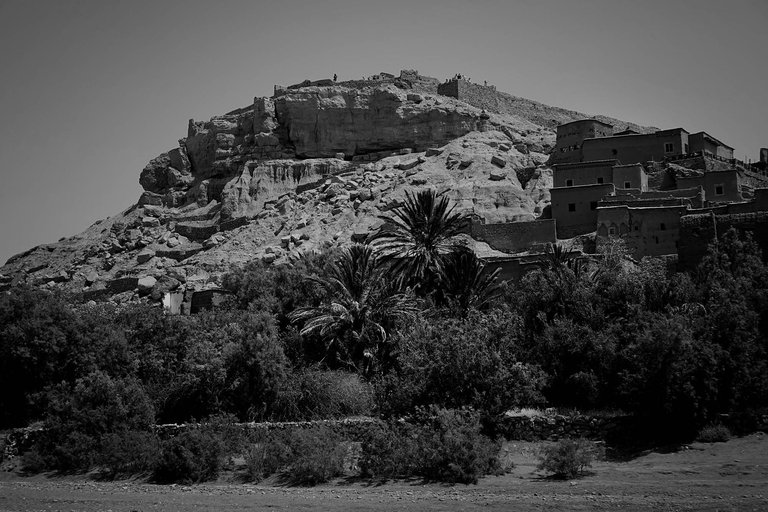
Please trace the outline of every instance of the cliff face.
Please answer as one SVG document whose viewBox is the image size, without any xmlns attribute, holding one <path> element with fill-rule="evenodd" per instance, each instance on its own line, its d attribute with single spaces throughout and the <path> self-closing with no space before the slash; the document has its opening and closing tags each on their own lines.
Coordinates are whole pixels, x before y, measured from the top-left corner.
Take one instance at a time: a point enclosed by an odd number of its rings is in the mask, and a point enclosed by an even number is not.
<svg viewBox="0 0 768 512">
<path fill-rule="evenodd" d="M 339 153 L 351 156 L 402 148 L 412 148 L 416 151 L 422 151 L 431 146 L 439 146 L 478 128 L 480 121 L 479 111 L 437 97 L 405 92 L 392 86 L 367 90 L 349 89 L 337 87 L 314 87 L 303 89 L 280 96 L 275 101 L 276 112 L 279 123 L 287 131 L 288 143 L 294 147 L 296 154 L 305 157 L 327 157 Z"/>
<path fill-rule="evenodd" d="M 264 165 L 264 160 L 277 160 L 339 157 L 348 160 L 377 153 L 402 150 L 423 151 L 430 146 L 439 146 L 481 127 L 485 121 L 481 116 L 482 112 L 459 102 L 434 96 L 405 92 L 392 85 L 359 89 L 339 86 L 309 87 L 286 91 L 274 98 L 256 98 L 252 106 L 205 122 L 190 121 L 187 137 L 180 141 L 180 146 L 153 159 L 141 173 L 140 183 L 146 191 L 141 203 L 174 207 L 195 203 L 203 206 L 214 199 L 227 205 L 222 214 L 224 219 L 253 210 L 254 206 L 276 193 L 284 193 L 286 180 L 299 184 L 319 175 L 336 173 L 344 164 L 316 162 L 282 164 L 278 162 Z"/>
<path fill-rule="evenodd" d="M 364 237 L 381 222 L 380 217 L 399 205 L 407 191 L 430 187 L 446 193 L 461 211 L 476 215 L 489 223 L 534 220 L 549 203 L 551 172 L 545 165 L 555 137 L 553 131 L 530 120 L 534 117 L 484 111 L 456 99 L 435 94 L 436 81 L 412 76 L 372 83 L 305 85 L 276 90 L 275 96 L 256 98 L 251 105 L 205 121 L 191 121 L 178 146 L 150 160 L 138 178 L 144 190 L 137 204 L 119 214 L 96 223 L 79 235 L 32 249 L 10 259 L 0 271 L 0 288 L 22 282 L 51 287 L 61 287 L 93 297 L 107 295 L 118 301 L 147 296 L 157 301 L 168 291 L 216 288 L 230 266 L 256 259 L 275 264 L 290 261 L 304 253 L 347 244 Z"/>
</svg>

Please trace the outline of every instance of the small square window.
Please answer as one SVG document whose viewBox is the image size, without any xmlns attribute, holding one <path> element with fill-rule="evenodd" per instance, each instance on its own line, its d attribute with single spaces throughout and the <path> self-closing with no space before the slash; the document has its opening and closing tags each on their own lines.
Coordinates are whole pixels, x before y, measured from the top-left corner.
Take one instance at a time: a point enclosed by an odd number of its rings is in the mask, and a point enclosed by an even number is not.
<svg viewBox="0 0 768 512">
<path fill-rule="evenodd" d="M 576 210 L 576 204 L 574 203 L 569 203 L 568 206 L 568 211 L 571 212 L 575 212 Z"/>
<path fill-rule="evenodd" d="M 614 156 L 618 154 L 618 153 L 617 149 L 612 149 L 612 155 L 614 155 Z"/>
<path fill-rule="evenodd" d="M 597 179 L 597 183 L 599 184 L 603 184 L 604 182 L 604 178 L 602 177 L 598 177 Z"/>
<path fill-rule="evenodd" d="M 590 202 L 590 209 L 592 210 L 596 210 L 598 205 L 598 203 L 597 201 L 594 201 Z"/>
<path fill-rule="evenodd" d="M 611 226 L 608 231 L 609 233 L 609 235 L 614 235 L 616 234 L 616 230 L 615 226 Z"/>
<path fill-rule="evenodd" d="M 672 143 L 665 143 L 664 145 L 664 149 L 665 153 L 673 153 L 674 151 L 674 144 Z"/>
<path fill-rule="evenodd" d="M 723 184 L 719 184 L 715 186 L 715 194 L 716 196 L 720 196 L 724 195 L 724 186 Z"/>
<path fill-rule="evenodd" d="M 660 223 L 660 230 L 666 230 L 666 228 L 665 223 Z"/>
<path fill-rule="evenodd" d="M 631 182 L 627 181 L 625 181 L 624 184 L 624 188 L 627 189 L 631 188 Z"/>
<path fill-rule="evenodd" d="M 571 179 L 567 179 L 566 182 L 566 186 L 569 187 L 573 186 L 573 180 Z"/>
</svg>

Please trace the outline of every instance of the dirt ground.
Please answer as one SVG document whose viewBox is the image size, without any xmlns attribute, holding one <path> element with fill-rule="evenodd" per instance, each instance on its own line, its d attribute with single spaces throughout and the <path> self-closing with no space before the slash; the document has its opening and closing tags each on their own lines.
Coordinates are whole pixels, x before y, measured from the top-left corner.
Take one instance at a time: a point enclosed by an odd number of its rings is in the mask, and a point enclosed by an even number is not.
<svg viewBox="0 0 768 512">
<path fill-rule="evenodd" d="M 379 485 L 342 479 L 314 488 L 281 487 L 270 480 L 258 485 L 231 483 L 232 476 L 224 475 L 218 482 L 191 486 L 158 486 L 139 481 L 95 482 L 83 477 L 22 476 L 9 472 L 0 473 L 0 511 L 103 511 L 124 512 L 160 510 L 179 511 L 311 510 L 315 511 L 486 510 L 542 511 L 547 510 L 602 511 L 623 509 L 629 511 L 768 511 L 768 436 L 758 433 L 724 443 L 705 444 L 697 443 L 673 453 L 650 452 L 626 462 L 600 461 L 593 466 L 591 474 L 574 481 L 555 481 L 544 478 L 536 471 L 535 444 L 510 442 L 506 447 L 515 466 L 513 472 L 503 476 L 482 478 L 478 485 L 446 485 L 399 481 Z"/>
</svg>

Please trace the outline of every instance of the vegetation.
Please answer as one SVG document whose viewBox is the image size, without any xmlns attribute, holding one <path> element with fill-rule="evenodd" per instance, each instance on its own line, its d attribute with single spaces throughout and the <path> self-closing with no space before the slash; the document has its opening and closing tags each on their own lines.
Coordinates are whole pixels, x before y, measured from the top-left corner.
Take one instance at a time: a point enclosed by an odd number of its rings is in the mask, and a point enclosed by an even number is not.
<svg viewBox="0 0 768 512">
<path fill-rule="evenodd" d="M 572 479 L 582 474 L 586 468 L 591 467 L 593 461 L 602 454 L 600 449 L 591 441 L 584 439 L 574 439 L 564 438 L 554 444 L 542 447 L 539 454 L 540 463 L 537 468 L 552 474 L 554 478 Z"/>
<path fill-rule="evenodd" d="M 768 270 L 753 240 L 732 230 L 721 235 L 695 272 L 677 274 L 656 258 L 630 262 L 619 243 L 608 244 L 600 256 L 586 261 L 560 246 L 549 247 L 545 267 L 527 274 L 520 282 L 499 286 L 496 276 L 456 242 L 465 219 L 454 213 L 446 196 L 427 192 L 410 195 L 370 244 L 307 257 L 288 267 L 253 264 L 232 271 L 224 280 L 235 299 L 221 308 L 193 316 L 167 316 L 157 307 L 84 303 L 58 293 L 21 286 L 0 297 L 0 427 L 6 428 L 43 420 L 46 434 L 25 460 L 29 470 L 86 471 L 97 468 L 105 478 L 152 471 L 158 481 L 198 481 L 214 477 L 231 449 L 201 430 L 161 442 L 152 431 L 152 424 L 208 419 L 225 413 L 239 421 L 322 419 L 374 414 L 390 423 L 366 444 L 364 471 L 373 476 L 419 475 L 435 480 L 470 481 L 493 470 L 496 419 L 509 408 L 531 406 L 590 409 L 623 409 L 648 426 L 641 431 L 655 441 L 689 440 L 727 414 L 735 433 L 750 430 L 768 409 Z M 337 470 L 314 463 L 334 460 L 338 439 L 328 441 L 313 461 L 297 462 L 291 450 L 303 440 L 252 441 L 248 458 L 254 480 L 292 465 L 306 469 L 306 482 L 330 478 Z M 430 467 L 417 464 L 406 452 L 411 449 L 436 462 Z"/>
<path fill-rule="evenodd" d="M 728 428 L 721 424 L 713 424 L 705 427 L 699 432 L 696 439 L 701 442 L 707 443 L 722 442 L 728 441 L 731 437 L 731 433 Z"/>
<path fill-rule="evenodd" d="M 453 483 L 476 483 L 480 476 L 502 473 L 499 457 L 500 441 L 494 441 L 482 434 L 479 416 L 471 410 L 450 410 L 433 406 L 419 409 L 404 423 L 393 422 L 384 427 L 372 431 L 363 445 L 363 454 L 360 464 L 362 473 L 370 477 L 381 479 L 415 475 L 431 480 Z"/>
</svg>

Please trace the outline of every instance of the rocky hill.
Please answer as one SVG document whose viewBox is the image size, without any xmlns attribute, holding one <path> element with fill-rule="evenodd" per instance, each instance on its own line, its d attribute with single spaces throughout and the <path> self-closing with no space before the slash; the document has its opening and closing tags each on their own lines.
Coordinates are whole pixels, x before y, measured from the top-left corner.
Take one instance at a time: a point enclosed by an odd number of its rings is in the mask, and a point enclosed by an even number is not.
<svg viewBox="0 0 768 512">
<path fill-rule="evenodd" d="M 128 300 L 146 295 L 158 300 L 167 290 L 215 288 L 231 265 L 258 259 L 275 265 L 326 247 L 341 246 L 362 238 L 381 222 L 380 216 L 400 204 L 406 190 L 430 187 L 445 191 L 460 209 L 495 223 L 538 218 L 548 204 L 552 171 L 545 165 L 555 137 L 553 126 L 586 115 L 519 99 L 483 109 L 436 93 L 437 80 L 404 71 L 399 77 L 340 83 L 325 81 L 276 88 L 273 97 L 257 97 L 252 104 L 206 121 L 191 121 L 179 146 L 151 160 L 138 177 L 144 191 L 136 204 L 114 216 L 98 222 L 79 235 L 34 248 L 13 257 L 0 270 L 0 287 L 24 282 Z M 474 243 L 479 252 L 489 250 L 484 244 Z"/>
</svg>

